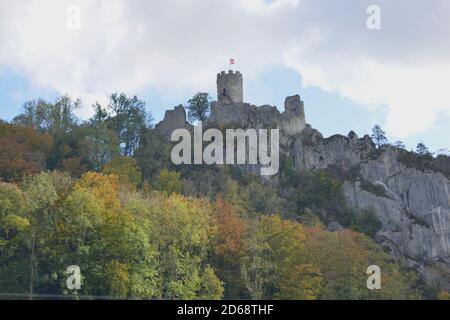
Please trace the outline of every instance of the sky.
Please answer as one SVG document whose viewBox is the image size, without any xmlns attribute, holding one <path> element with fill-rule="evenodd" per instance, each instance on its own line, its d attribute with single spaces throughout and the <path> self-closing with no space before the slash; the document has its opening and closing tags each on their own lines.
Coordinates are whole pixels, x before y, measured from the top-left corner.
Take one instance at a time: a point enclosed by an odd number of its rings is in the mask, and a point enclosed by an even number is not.
<svg viewBox="0 0 450 320">
<path fill-rule="evenodd" d="M 64 93 L 82 99 L 82 107 L 76 112 L 82 120 L 90 117 L 95 100 L 105 104 L 110 93 L 123 92 L 140 97 L 157 122 L 163 118 L 165 110 L 184 103 L 197 92 L 208 92 L 215 98 L 216 73 L 229 68 L 229 58 L 237 59 L 234 68 L 244 73 L 244 101 L 259 105 L 268 104 L 277 106 L 282 112 L 285 96 L 299 94 L 304 102 L 307 122 L 327 136 L 348 133 L 351 129 L 361 136 L 370 132 L 375 123 L 381 125 L 391 141 L 403 140 L 409 149 L 422 141 L 434 151 L 450 146 L 450 0 L 423 1 L 401 0 L 275 0 L 20 0 L 0 0 L 0 118 L 10 120 L 19 113 L 24 102 L 31 99 L 42 98 L 52 101 Z"/>
</svg>

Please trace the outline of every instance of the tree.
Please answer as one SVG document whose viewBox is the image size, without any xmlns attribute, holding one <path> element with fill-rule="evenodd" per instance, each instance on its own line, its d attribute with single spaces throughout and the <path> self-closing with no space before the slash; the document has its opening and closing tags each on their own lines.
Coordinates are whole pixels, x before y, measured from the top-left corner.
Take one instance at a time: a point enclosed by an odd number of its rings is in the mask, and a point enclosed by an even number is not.
<svg viewBox="0 0 450 320">
<path fill-rule="evenodd" d="M 223 287 L 223 283 L 216 275 L 213 268 L 210 266 L 206 266 L 201 275 L 201 280 L 200 289 L 198 293 L 198 299 L 205 300 L 219 300 L 222 298 L 224 289 Z"/>
<path fill-rule="evenodd" d="M 45 259 L 42 259 L 43 253 L 47 251 L 46 241 L 45 240 L 49 233 L 50 220 L 52 219 L 51 212 L 52 207 L 59 198 L 58 194 L 55 187 L 53 178 L 48 173 L 41 173 L 35 176 L 26 178 L 23 184 L 23 188 L 26 195 L 27 207 L 27 218 L 30 222 L 29 232 L 27 237 L 29 258 L 29 291 L 28 289 L 29 298 L 32 300 L 35 288 L 41 286 L 45 280 L 38 273 L 42 265 L 46 263 Z"/>
<path fill-rule="evenodd" d="M 88 172 L 83 175 L 74 185 L 74 190 L 83 190 L 91 193 L 99 199 L 105 209 L 105 213 L 112 218 L 116 216 L 119 212 L 120 207 L 120 203 L 118 193 L 119 188 L 118 181 L 118 177 L 115 175 L 105 175 L 100 173 Z"/>
<path fill-rule="evenodd" d="M 212 241 L 212 247 L 213 247 L 211 259 L 220 279 L 224 281 L 225 291 L 225 299 L 231 299 L 240 297 L 240 293 L 245 290 L 241 280 L 241 271 L 240 260 L 247 226 L 245 220 L 239 216 L 236 209 L 230 204 L 224 201 L 221 195 L 217 195 L 213 205 L 213 210 L 214 224 L 219 226 L 220 230 L 216 234 Z"/>
<path fill-rule="evenodd" d="M 374 239 L 379 230 L 382 228 L 382 223 L 378 218 L 374 209 L 366 209 L 354 214 L 351 225 L 352 229 L 359 232 L 363 233 Z"/>
<path fill-rule="evenodd" d="M 306 175 L 301 175 L 299 180 L 300 184 L 296 189 L 293 200 L 296 202 L 298 211 L 303 212 L 307 209 L 320 214 L 321 219 L 327 224 L 333 221 L 337 221 L 343 225 L 349 225 L 350 221 L 344 198 L 341 189 L 342 182 L 327 171 L 323 170 L 318 170 Z"/>
<path fill-rule="evenodd" d="M 321 286 L 321 279 L 320 270 L 310 263 L 303 260 L 303 249 L 306 237 L 303 226 L 297 223 L 283 219 L 277 215 L 262 217 L 251 224 L 252 231 L 249 235 L 244 246 L 242 261 L 242 270 L 243 278 L 252 299 L 317 299 Z"/>
<path fill-rule="evenodd" d="M 394 146 L 400 149 L 406 149 L 406 148 L 405 144 L 401 141 L 396 141 L 394 144 Z"/>
<path fill-rule="evenodd" d="M 120 153 L 124 156 L 132 156 L 139 145 L 142 130 L 146 128 L 147 125 L 151 120 L 145 109 L 145 103 L 134 96 L 131 98 L 124 93 L 119 94 L 115 93 L 110 96 L 109 108 L 112 112 L 113 116 L 108 118 L 109 127 L 114 131 L 119 140 Z"/>
<path fill-rule="evenodd" d="M 102 107 L 98 102 L 94 106 L 95 114 L 81 129 L 84 133 L 84 138 L 83 138 L 81 154 L 86 159 L 89 164 L 90 169 L 96 170 L 100 170 L 102 166 L 110 161 L 114 157 L 119 155 L 119 145 L 118 138 L 113 130 L 109 129 L 107 121 L 108 117 L 107 110 Z"/>
<path fill-rule="evenodd" d="M 421 156 L 430 156 L 433 154 L 429 151 L 428 147 L 426 147 L 424 143 L 421 142 L 420 144 L 419 142 L 416 148 L 416 153 Z"/>
<path fill-rule="evenodd" d="M 416 276 L 412 273 L 402 269 L 396 263 L 392 263 L 390 257 L 378 246 L 365 235 L 348 230 L 333 232 L 327 231 L 319 227 L 305 228 L 306 239 L 301 259 L 304 263 L 313 265 L 320 270 L 321 280 L 320 290 L 318 294 L 318 299 L 349 299 L 353 300 L 364 299 L 414 299 L 418 297 L 413 287 Z M 367 277 L 366 270 L 369 265 L 378 265 L 382 271 L 382 290 L 368 290 L 366 286 Z"/>
<path fill-rule="evenodd" d="M 375 125 L 372 130 L 372 134 L 371 137 L 375 144 L 377 148 L 379 148 L 387 143 L 386 133 L 383 131 L 379 125 Z"/>
<path fill-rule="evenodd" d="M 217 195 L 214 204 L 214 215 L 216 222 L 220 227 L 220 231 L 215 239 L 214 250 L 216 254 L 224 258 L 227 263 L 232 263 L 236 261 L 241 251 L 245 230 L 246 232 L 246 226 L 245 221 L 238 216 L 234 208 L 228 203 L 224 201 L 220 195 Z"/>
<path fill-rule="evenodd" d="M 258 180 L 253 177 L 250 182 L 241 189 L 240 196 L 244 198 L 247 211 L 252 212 L 256 212 L 269 214 L 274 213 L 280 212 L 282 209 L 283 201 L 278 195 L 276 189 L 269 186 L 265 185 Z"/>
<path fill-rule="evenodd" d="M 23 243 L 25 233 L 28 229 L 30 225 L 29 220 L 25 217 L 26 209 L 26 203 L 25 196 L 21 190 L 15 185 L 0 182 L 0 268 L 8 263 L 9 259 L 13 258 Z"/>
<path fill-rule="evenodd" d="M 271 249 L 270 254 L 270 259 L 274 267 L 273 286 L 271 294 L 276 298 L 281 299 L 317 299 L 321 281 L 319 269 L 308 263 L 304 263 L 301 259 L 306 238 L 303 226 L 297 223 L 286 220 L 277 215 L 263 217 L 261 221 L 262 232 L 263 232 Z"/>
<path fill-rule="evenodd" d="M 13 123 L 33 127 L 41 133 L 46 133 L 52 137 L 53 141 L 53 147 L 48 159 L 47 164 L 50 169 L 57 169 L 62 167 L 62 163 L 65 159 L 77 157 L 78 142 L 74 130 L 77 129 L 78 120 L 73 112 L 79 107 L 81 100 L 74 100 L 70 97 L 66 95 L 57 99 L 56 103 L 50 103 L 43 100 L 35 100 L 25 103 L 22 114 L 13 119 Z"/>
<path fill-rule="evenodd" d="M 0 177 L 6 181 L 17 181 L 25 175 L 35 174 L 45 169 L 47 160 L 49 158 L 53 140 L 46 134 L 42 134 L 30 127 L 19 125 L 13 125 L 0 123 Z"/>
<path fill-rule="evenodd" d="M 29 254 L 27 248 L 27 243 L 30 226 L 30 222 L 26 214 L 26 203 L 25 194 L 15 184 L 0 183 L 0 287 L 1 293 L 23 293 L 27 291 L 29 275 Z"/>
<path fill-rule="evenodd" d="M 155 194 L 145 207 L 145 220 L 147 220 L 148 232 L 151 240 L 158 247 L 160 264 L 159 274 L 163 276 L 162 288 L 163 298 L 168 299 L 193 299 L 202 297 L 205 293 L 205 288 L 217 288 L 213 290 L 207 290 L 214 298 L 218 296 L 220 292 L 218 283 L 211 271 L 207 271 L 201 266 L 205 264 L 210 247 L 211 236 L 217 232 L 217 228 L 213 224 L 211 205 L 204 199 L 198 199 L 188 198 L 175 194 L 168 196 L 161 194 Z"/>
<path fill-rule="evenodd" d="M 180 177 L 180 173 L 176 172 L 177 171 L 172 171 L 165 169 L 163 169 L 157 177 L 154 183 L 154 187 L 158 190 L 164 192 L 168 194 L 175 193 L 180 193 L 182 189 L 182 186 Z"/>
<path fill-rule="evenodd" d="M 112 174 L 118 176 L 119 180 L 119 184 L 128 186 L 132 188 L 132 189 L 136 189 L 141 182 L 142 178 L 141 172 L 137 164 L 135 159 L 127 157 L 114 157 L 111 162 L 103 166 L 102 172 L 107 175 Z"/>
<path fill-rule="evenodd" d="M 132 212 L 127 206 L 123 206 L 118 200 L 118 189 L 115 176 L 108 176 L 96 173 L 89 173 L 84 175 L 52 209 L 52 219 L 48 222 L 48 229 L 40 242 L 45 249 L 45 264 L 46 268 L 40 267 L 43 279 L 48 274 L 54 274 L 41 289 L 40 293 L 65 294 L 70 294 L 65 284 L 67 277 L 64 272 L 69 265 L 76 265 L 80 267 L 82 272 L 82 286 L 80 294 L 89 295 L 113 296 L 123 298 L 131 296 L 138 298 L 156 298 L 160 296 L 157 270 L 156 248 L 149 241 L 145 222 Z"/>
<path fill-rule="evenodd" d="M 157 133 L 153 130 L 147 128 L 142 132 L 140 144 L 135 154 L 135 157 L 142 172 L 143 178 L 151 181 L 158 175 L 161 170 L 168 169 L 171 163 L 170 153 L 171 155 L 171 146 Z"/>
<path fill-rule="evenodd" d="M 208 93 L 203 93 L 199 92 L 192 97 L 188 102 L 188 106 L 187 107 L 189 111 L 188 114 L 188 118 L 190 122 L 201 121 L 205 121 L 210 113 L 211 105 L 210 97 Z"/>
<path fill-rule="evenodd" d="M 242 280 L 250 298 L 254 300 L 260 300 L 267 297 L 267 286 L 271 284 L 272 280 L 270 276 L 273 272 L 273 266 L 271 262 L 267 257 L 270 257 L 270 248 L 266 241 L 264 234 L 260 232 L 260 222 L 256 219 L 250 219 L 248 227 L 248 234 L 243 245 L 242 253 L 242 257 L 240 261 Z"/>
<path fill-rule="evenodd" d="M 56 103 L 50 103 L 41 99 L 37 100 L 32 100 L 25 103 L 23 107 L 23 113 L 14 118 L 13 121 L 15 123 L 33 127 L 42 132 L 48 133 L 53 137 L 62 133 L 67 133 L 71 131 L 78 121 L 73 112 L 80 106 L 81 102 L 80 100 L 72 100 L 67 94 L 57 99 Z"/>
</svg>

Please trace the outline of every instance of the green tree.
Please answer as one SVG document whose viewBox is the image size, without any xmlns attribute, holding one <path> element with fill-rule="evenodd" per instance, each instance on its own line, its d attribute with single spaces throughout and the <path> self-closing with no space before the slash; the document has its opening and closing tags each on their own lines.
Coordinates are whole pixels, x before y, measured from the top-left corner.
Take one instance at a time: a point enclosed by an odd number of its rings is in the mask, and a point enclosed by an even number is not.
<svg viewBox="0 0 450 320">
<path fill-rule="evenodd" d="M 156 194 L 149 200 L 149 205 L 146 206 L 146 216 L 149 222 L 149 232 L 152 242 L 158 246 L 160 266 L 159 274 L 163 275 L 162 290 L 162 297 L 166 299 L 192 299 L 205 298 L 206 292 L 210 298 L 218 297 L 221 290 L 218 290 L 219 285 L 211 271 L 205 270 L 202 266 L 206 264 L 207 255 L 210 249 L 211 238 L 217 231 L 216 226 L 214 226 L 209 202 L 203 199 L 193 199 L 174 194 L 168 197 L 163 194 Z M 215 288 L 213 291 L 207 288 Z"/>
<path fill-rule="evenodd" d="M 263 298 L 294 299 L 316 299 L 319 292 L 321 280 L 319 270 L 309 263 L 304 263 L 301 258 L 306 237 L 303 228 L 300 224 L 282 219 L 279 215 L 263 216 L 259 223 L 257 235 L 261 238 L 260 242 L 265 248 L 265 254 L 259 257 L 264 262 L 259 265 L 267 267 L 262 274 L 264 274 L 264 279 L 262 287 Z"/>
<path fill-rule="evenodd" d="M 293 199 L 297 206 L 298 211 L 303 212 L 308 209 L 319 214 L 321 220 L 327 224 L 333 221 L 337 221 L 346 226 L 350 224 L 351 217 L 348 213 L 344 199 L 342 195 L 341 188 L 342 182 L 338 179 L 333 177 L 329 172 L 322 170 L 318 170 L 306 175 L 302 175 L 299 181 L 300 185 L 296 188 L 296 192 Z"/>
<path fill-rule="evenodd" d="M 356 212 L 353 216 L 351 227 L 354 230 L 365 234 L 373 239 L 374 239 L 379 230 L 382 228 L 382 223 L 378 218 L 375 211 L 372 208 L 367 210 L 362 210 L 360 213 Z"/>
<path fill-rule="evenodd" d="M 78 144 L 77 137 L 74 132 L 77 128 L 78 120 L 73 111 L 80 107 L 81 100 L 74 100 L 70 97 L 66 95 L 57 99 L 56 103 L 50 103 L 43 100 L 35 100 L 25 103 L 22 114 L 14 118 L 13 123 L 34 127 L 40 132 L 49 134 L 53 140 L 53 148 L 47 162 L 50 169 L 62 168 L 64 160 L 76 158 Z"/>
<path fill-rule="evenodd" d="M 190 122 L 201 121 L 205 121 L 209 115 L 211 107 L 211 101 L 210 97 L 208 93 L 203 93 L 199 92 L 192 97 L 188 102 L 188 106 L 187 107 L 189 111 L 188 114 L 188 118 Z"/>
<path fill-rule="evenodd" d="M 400 149 L 406 149 L 406 148 L 405 144 L 401 141 L 396 141 L 394 144 L 394 146 Z"/>
<path fill-rule="evenodd" d="M 52 218 L 51 213 L 51 209 L 59 197 L 53 182 L 53 178 L 47 173 L 41 173 L 35 176 L 27 178 L 24 182 L 23 189 L 26 195 L 27 207 L 27 218 L 30 222 L 28 238 L 29 266 L 30 266 L 29 275 L 29 288 L 28 293 L 31 300 L 33 296 L 35 288 L 39 288 L 45 282 L 45 278 L 42 277 L 42 273 L 37 273 L 46 262 L 42 257 L 48 248 L 45 244 L 45 239 L 48 235 L 50 222 Z"/>
<path fill-rule="evenodd" d="M 78 121 L 73 111 L 80 107 L 81 100 L 72 100 L 67 94 L 57 99 L 56 103 L 50 103 L 41 99 L 37 100 L 32 100 L 25 103 L 23 107 L 23 113 L 14 118 L 13 121 L 15 123 L 33 127 L 39 130 L 39 131 L 48 133 L 53 137 L 59 134 L 70 132 L 77 123 Z"/>
<path fill-rule="evenodd" d="M 321 278 L 320 292 L 317 296 L 321 299 L 348 299 L 352 300 L 365 299 L 399 299 L 418 298 L 413 286 L 415 279 L 415 275 L 401 268 L 396 264 L 391 262 L 390 257 L 377 245 L 365 235 L 348 230 L 336 232 L 329 232 L 318 227 L 306 228 L 306 241 L 301 259 L 304 263 L 313 265 L 320 270 Z M 382 290 L 368 290 L 366 286 L 367 278 L 366 269 L 372 265 L 378 265 L 382 271 Z"/>
<path fill-rule="evenodd" d="M 182 189 L 181 179 L 180 177 L 180 173 L 176 172 L 177 171 L 172 171 L 165 169 L 164 168 L 156 178 L 154 182 L 154 187 L 158 190 L 164 192 L 168 194 L 175 193 L 180 193 Z"/>
<path fill-rule="evenodd" d="M 110 96 L 109 108 L 112 112 L 113 116 L 108 118 L 109 127 L 114 131 L 119 140 L 120 153 L 124 156 L 132 156 L 138 147 L 139 145 L 142 130 L 146 128 L 147 125 L 151 120 L 145 109 L 145 103 L 134 96 L 130 98 L 124 93 L 119 94 L 115 93 Z"/>
<path fill-rule="evenodd" d="M 379 125 L 375 125 L 372 130 L 372 134 L 371 137 L 375 144 L 377 148 L 379 148 L 387 143 L 388 140 L 387 139 L 386 134 L 381 128 Z"/>
<path fill-rule="evenodd" d="M 105 164 L 111 161 L 111 159 L 119 155 L 118 138 L 113 130 L 109 129 L 107 124 L 108 114 L 106 110 L 97 102 L 94 107 L 95 113 L 93 117 L 85 124 L 83 126 L 84 136 L 82 144 L 82 156 L 86 159 L 89 164 L 89 167 L 94 170 L 99 170 Z"/>
<path fill-rule="evenodd" d="M 171 162 L 170 153 L 171 155 L 171 146 L 166 140 L 153 130 L 148 128 L 143 131 L 139 148 L 136 150 L 135 157 L 142 172 L 143 178 L 152 181 L 159 173 L 162 169 L 169 169 Z"/>
<path fill-rule="evenodd" d="M 420 144 L 419 142 L 416 148 L 416 153 L 421 156 L 431 156 L 432 154 L 429 150 L 427 146 L 425 146 L 425 144 L 421 142 Z"/>
<path fill-rule="evenodd" d="M 128 297 L 143 298 L 157 298 L 161 296 L 157 270 L 157 248 L 150 240 L 148 229 L 149 220 L 145 219 L 142 214 L 147 204 L 136 198 L 124 198 L 124 206 L 119 199 L 120 189 L 115 176 L 95 173 L 87 173 L 76 184 L 58 212 L 60 220 L 56 222 L 60 227 L 55 229 L 60 232 L 56 238 L 61 247 L 61 252 L 65 252 L 57 261 L 63 257 L 66 265 L 75 263 L 82 268 L 84 279 L 82 289 L 82 294 L 107 295 L 124 298 Z"/>
<path fill-rule="evenodd" d="M 25 196 L 21 190 L 15 185 L 0 182 L 0 268 L 8 263 L 9 259 L 13 258 L 23 241 L 24 237 L 24 233 L 30 226 L 29 220 L 25 217 L 26 207 L 26 203 Z"/>
<path fill-rule="evenodd" d="M 201 280 L 200 289 L 198 293 L 198 299 L 209 300 L 220 300 L 223 296 L 224 289 L 222 284 L 224 284 L 216 275 L 213 268 L 210 266 L 206 266 L 201 275 Z"/>
<path fill-rule="evenodd" d="M 134 189 L 140 185 L 142 179 L 142 175 L 140 170 L 137 164 L 135 159 L 127 157 L 114 157 L 111 162 L 104 165 L 101 171 L 105 174 L 113 174 L 119 177 L 119 182 L 121 185 L 125 185 L 129 186 Z"/>
</svg>

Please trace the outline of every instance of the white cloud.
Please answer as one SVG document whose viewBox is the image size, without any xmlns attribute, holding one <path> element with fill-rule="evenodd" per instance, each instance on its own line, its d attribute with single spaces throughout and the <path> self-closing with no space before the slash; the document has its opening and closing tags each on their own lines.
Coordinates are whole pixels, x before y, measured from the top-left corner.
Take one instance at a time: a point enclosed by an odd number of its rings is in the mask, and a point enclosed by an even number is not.
<svg viewBox="0 0 450 320">
<path fill-rule="evenodd" d="M 0 67 L 12 68 L 26 75 L 36 86 L 82 97 L 86 101 L 104 98 L 106 93 L 122 90 L 131 93 L 151 88 L 169 93 L 180 89 L 213 90 L 216 72 L 225 68 L 229 57 L 235 57 L 247 79 L 255 78 L 268 68 L 275 66 L 289 66 L 302 74 L 304 85 L 313 85 L 330 92 L 336 92 L 369 108 L 387 107 L 387 130 L 397 136 L 408 136 L 431 127 L 441 112 L 450 113 L 450 91 L 445 87 L 450 81 L 450 3 L 444 0 L 416 4 L 405 0 L 392 1 L 378 0 L 382 16 L 382 31 L 369 31 L 366 27 L 366 9 L 373 1 L 349 0 L 345 2 L 318 0 L 189 0 L 23 0 L 0 0 Z M 82 28 L 79 32 L 66 29 L 67 6 L 80 5 Z M 87 105 L 83 112 L 85 116 L 90 112 Z"/>
</svg>

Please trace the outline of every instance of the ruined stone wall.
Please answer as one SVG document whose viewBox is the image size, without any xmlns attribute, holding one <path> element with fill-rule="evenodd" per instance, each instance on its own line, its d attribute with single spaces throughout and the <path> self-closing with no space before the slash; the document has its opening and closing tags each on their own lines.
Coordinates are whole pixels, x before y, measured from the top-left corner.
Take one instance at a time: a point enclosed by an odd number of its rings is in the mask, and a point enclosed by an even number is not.
<svg viewBox="0 0 450 320">
<path fill-rule="evenodd" d="M 211 114 L 207 122 L 210 127 L 215 126 L 221 128 L 247 128 L 260 129 L 264 128 L 269 129 L 279 129 L 289 136 L 298 134 L 304 130 L 306 123 L 303 103 L 298 95 L 286 98 L 285 106 L 285 110 L 282 114 L 276 107 L 266 105 L 258 107 L 253 105 L 244 103 L 224 105 L 217 103 L 212 107 Z"/>
</svg>

